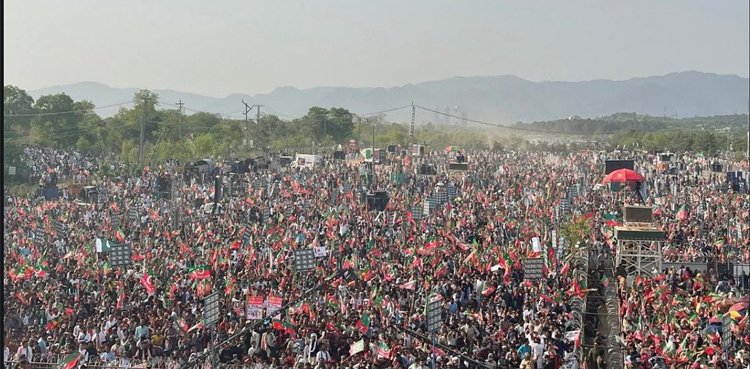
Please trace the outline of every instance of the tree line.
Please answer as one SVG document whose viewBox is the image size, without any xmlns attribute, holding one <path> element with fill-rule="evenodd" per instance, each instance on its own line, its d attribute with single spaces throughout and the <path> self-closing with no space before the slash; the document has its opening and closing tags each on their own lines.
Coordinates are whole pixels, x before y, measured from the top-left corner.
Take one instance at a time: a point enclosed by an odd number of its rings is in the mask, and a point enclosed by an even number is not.
<svg viewBox="0 0 750 369">
<path fill-rule="evenodd" d="M 144 150 L 144 165 L 165 160 L 177 160 L 184 161 L 210 157 L 243 159 L 249 156 L 271 151 L 331 153 L 338 145 L 346 145 L 352 138 L 369 147 L 374 139 L 376 148 L 392 144 L 406 146 L 408 139 L 408 125 L 385 121 L 383 116 L 361 118 L 344 108 L 311 107 L 305 116 L 285 121 L 272 114 L 264 114 L 257 120 L 249 121 L 223 118 L 219 115 L 203 112 L 184 115 L 177 109 L 159 109 L 159 95 L 144 89 L 134 95 L 132 107 L 121 107 L 113 117 L 103 118 L 98 115 L 94 105 L 87 101 L 75 101 L 65 93 L 42 96 L 35 101 L 27 92 L 15 86 L 4 86 L 4 134 L 6 164 L 16 162 L 22 145 L 36 145 L 65 149 L 74 149 L 83 153 L 97 155 L 116 155 L 127 164 L 137 162 L 141 125 L 143 124 Z M 475 148 L 492 147 L 486 135 L 478 130 L 460 130 L 429 126 L 419 127 L 416 135 L 418 142 L 438 148 L 448 145 L 460 145 Z M 516 137 L 502 142 L 507 145 L 521 141 Z"/>
<path fill-rule="evenodd" d="M 361 146 L 369 147 L 374 139 L 375 148 L 392 144 L 406 146 L 408 139 L 408 124 L 388 122 L 384 116 L 360 117 L 344 108 L 311 107 L 306 115 L 297 119 L 283 120 L 272 114 L 264 114 L 256 122 L 223 118 L 219 115 L 203 112 L 185 115 L 177 109 L 159 109 L 159 95 L 144 89 L 134 95 L 132 107 L 121 107 L 114 116 L 103 118 L 96 114 L 96 108 L 90 101 L 75 101 L 65 93 L 41 96 L 35 101 L 24 89 L 4 85 L 4 151 L 6 165 L 17 162 L 22 145 L 37 145 L 76 150 L 83 153 L 103 156 L 116 155 L 126 163 L 137 163 L 142 123 L 144 140 L 144 165 L 167 160 L 187 161 L 210 157 L 216 158 L 241 159 L 269 151 L 330 153 L 339 145 L 345 145 L 351 138 L 359 141 Z M 471 149 L 505 149 L 563 151 L 585 146 L 593 141 L 614 145 L 638 145 L 646 149 L 691 150 L 709 153 L 725 150 L 729 146 L 738 151 L 744 148 L 740 131 L 748 116 L 742 115 L 701 118 L 679 119 L 642 116 L 630 113 L 621 113 L 607 117 L 592 119 L 577 118 L 517 125 L 510 129 L 466 128 L 428 124 L 418 126 L 415 133 L 416 142 L 438 151 L 449 145 L 457 145 Z M 530 135 L 512 128 L 531 128 L 540 133 Z M 716 133 L 717 128 L 731 127 L 728 133 Z M 570 136 L 581 143 L 571 145 Z"/>
</svg>

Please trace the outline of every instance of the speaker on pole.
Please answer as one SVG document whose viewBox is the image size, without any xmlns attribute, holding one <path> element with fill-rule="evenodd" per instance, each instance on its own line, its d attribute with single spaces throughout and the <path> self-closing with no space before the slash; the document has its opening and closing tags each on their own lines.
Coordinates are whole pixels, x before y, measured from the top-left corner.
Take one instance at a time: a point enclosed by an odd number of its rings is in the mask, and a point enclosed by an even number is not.
<svg viewBox="0 0 750 369">
<path fill-rule="evenodd" d="M 212 211 L 212 215 L 215 215 L 221 195 L 221 177 L 217 175 L 215 178 L 214 187 L 214 199 Z"/>
<path fill-rule="evenodd" d="M 214 196 L 214 203 L 218 202 L 221 198 L 222 192 L 222 184 L 221 177 L 216 175 L 214 185 L 215 189 Z"/>
<path fill-rule="evenodd" d="M 373 193 L 369 193 L 366 195 L 366 199 L 369 210 L 384 211 L 389 201 L 389 194 L 385 191 L 376 191 Z"/>
</svg>

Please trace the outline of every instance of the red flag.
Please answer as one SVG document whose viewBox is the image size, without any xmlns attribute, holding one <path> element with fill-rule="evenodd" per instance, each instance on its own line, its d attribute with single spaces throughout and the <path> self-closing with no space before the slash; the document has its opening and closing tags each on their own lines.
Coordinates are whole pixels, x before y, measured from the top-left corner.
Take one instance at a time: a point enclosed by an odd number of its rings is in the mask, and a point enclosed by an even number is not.
<svg viewBox="0 0 750 369">
<path fill-rule="evenodd" d="M 563 276 L 567 275 L 570 269 L 570 265 L 567 261 L 563 266 L 560 271 L 560 275 Z"/>
<path fill-rule="evenodd" d="M 142 276 L 140 281 L 143 286 L 146 290 L 149 295 L 151 295 L 155 294 L 155 290 L 156 290 L 151 276 L 150 273 L 144 273 Z"/>
</svg>

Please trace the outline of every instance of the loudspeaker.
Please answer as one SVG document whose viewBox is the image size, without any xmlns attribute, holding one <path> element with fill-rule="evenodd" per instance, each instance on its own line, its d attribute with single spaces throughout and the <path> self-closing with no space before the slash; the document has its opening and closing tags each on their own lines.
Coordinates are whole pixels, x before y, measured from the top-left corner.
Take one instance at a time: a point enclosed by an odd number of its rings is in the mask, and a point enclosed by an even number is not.
<svg viewBox="0 0 750 369">
<path fill-rule="evenodd" d="M 291 157 L 285 156 L 283 156 L 279 158 L 279 162 L 280 166 L 289 166 L 291 163 L 293 159 Z"/>
<path fill-rule="evenodd" d="M 157 177 L 157 192 L 162 192 L 169 191 L 169 182 L 166 177 L 162 176 L 158 176 L 160 177 Z"/>
<path fill-rule="evenodd" d="M 246 173 L 246 170 L 245 161 L 234 161 L 231 163 L 231 167 L 230 172 L 233 173 L 238 174 L 242 174 Z"/>
<path fill-rule="evenodd" d="M 623 219 L 625 223 L 653 223 L 653 212 L 651 207 L 645 206 L 640 206 L 626 205 L 623 209 Z"/>
<path fill-rule="evenodd" d="M 333 155 L 333 158 L 336 160 L 345 160 L 346 156 L 346 153 L 343 151 L 335 151 Z"/>
<path fill-rule="evenodd" d="M 468 163 L 449 163 L 449 170 L 463 171 L 467 171 L 468 169 Z"/>
<path fill-rule="evenodd" d="M 384 211 L 389 201 L 389 196 L 387 192 L 383 191 L 375 191 L 377 192 L 367 194 L 367 201 L 368 209 L 371 210 Z"/>
<path fill-rule="evenodd" d="M 711 171 L 716 173 L 720 173 L 723 172 L 723 165 L 718 163 L 713 163 L 711 166 Z"/>
<path fill-rule="evenodd" d="M 256 170 L 267 170 L 269 167 L 268 160 L 263 156 L 259 156 L 255 158 L 255 166 Z"/>
<path fill-rule="evenodd" d="M 672 157 L 673 157 L 673 154 L 659 154 L 659 160 L 662 162 L 670 162 Z"/>
<path fill-rule="evenodd" d="M 427 164 L 421 164 L 418 169 L 417 173 L 420 175 L 437 175 L 436 171 L 431 165 Z"/>
<path fill-rule="evenodd" d="M 610 173 L 616 170 L 625 168 L 629 169 L 634 170 L 634 160 L 606 160 L 605 165 L 605 175 Z"/>
<path fill-rule="evenodd" d="M 214 203 L 218 203 L 221 198 L 222 192 L 222 183 L 220 175 L 215 177 L 214 185 L 215 189 L 214 198 Z"/>
<path fill-rule="evenodd" d="M 390 153 L 396 153 L 397 151 L 397 145 L 388 145 L 387 148 L 387 152 Z"/>
</svg>

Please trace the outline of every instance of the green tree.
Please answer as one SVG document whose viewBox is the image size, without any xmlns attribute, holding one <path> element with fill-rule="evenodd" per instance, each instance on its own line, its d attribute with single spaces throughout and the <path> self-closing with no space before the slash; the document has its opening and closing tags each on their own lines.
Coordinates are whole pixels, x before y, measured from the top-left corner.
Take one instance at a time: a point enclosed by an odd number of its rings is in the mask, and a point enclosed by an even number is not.
<svg viewBox="0 0 750 369">
<path fill-rule="evenodd" d="M 28 133 L 30 130 L 30 123 L 32 119 L 32 115 L 35 111 L 33 98 L 23 90 L 13 85 L 6 85 L 4 88 L 4 129 L 11 130 L 15 133 Z"/>
<path fill-rule="evenodd" d="M 60 94 L 43 96 L 38 99 L 34 106 L 39 114 L 32 121 L 32 127 L 36 134 L 36 143 L 58 147 L 72 147 L 77 141 L 82 132 L 79 125 L 82 115 L 75 110 L 79 108 L 90 108 L 90 106 L 78 106 L 67 94 Z"/>
</svg>

